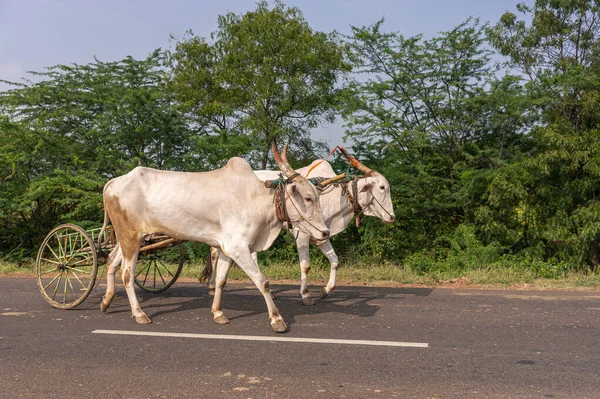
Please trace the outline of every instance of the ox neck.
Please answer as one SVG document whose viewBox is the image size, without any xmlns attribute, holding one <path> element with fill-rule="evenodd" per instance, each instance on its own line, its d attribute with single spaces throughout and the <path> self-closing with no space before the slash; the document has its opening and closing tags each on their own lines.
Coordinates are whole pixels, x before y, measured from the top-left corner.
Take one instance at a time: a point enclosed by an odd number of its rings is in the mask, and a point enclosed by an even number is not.
<svg viewBox="0 0 600 399">
<path fill-rule="evenodd" d="M 290 218 L 287 210 L 286 197 L 286 182 L 280 182 L 277 186 L 274 194 L 273 201 L 275 205 L 277 220 L 283 223 L 286 223 L 289 230 L 292 230 L 292 222 Z"/>
<path fill-rule="evenodd" d="M 347 186 L 352 182 L 345 182 L 338 184 L 334 184 L 330 189 L 326 189 L 321 195 L 325 201 L 321 201 L 322 210 L 325 206 L 334 207 L 328 212 L 324 211 L 325 221 L 330 230 L 330 235 L 332 236 L 339 233 L 345 229 L 351 221 L 354 213 L 353 203 L 355 200 L 351 193 L 352 188 Z"/>
</svg>

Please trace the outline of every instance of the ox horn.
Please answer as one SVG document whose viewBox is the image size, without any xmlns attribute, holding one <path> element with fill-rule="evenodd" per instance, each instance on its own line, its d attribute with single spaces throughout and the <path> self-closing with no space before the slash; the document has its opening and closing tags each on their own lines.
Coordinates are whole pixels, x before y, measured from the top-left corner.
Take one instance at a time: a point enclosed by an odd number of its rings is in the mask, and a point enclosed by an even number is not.
<svg viewBox="0 0 600 399">
<path fill-rule="evenodd" d="M 287 147 L 287 143 L 284 147 L 281 156 L 278 150 L 275 138 L 273 138 L 272 147 L 274 158 L 280 170 L 289 178 L 290 178 L 297 174 L 295 170 L 291 167 L 287 161 L 287 155 L 286 157 Z"/>
<path fill-rule="evenodd" d="M 287 152 L 288 144 L 285 144 L 282 151 L 281 156 L 282 161 L 289 165 L 289 162 L 287 158 Z"/>
<path fill-rule="evenodd" d="M 369 168 L 352 156 L 342 147 L 338 147 L 350 164 L 351 166 L 355 167 L 366 175 L 371 174 L 373 174 L 375 171 Z"/>
</svg>

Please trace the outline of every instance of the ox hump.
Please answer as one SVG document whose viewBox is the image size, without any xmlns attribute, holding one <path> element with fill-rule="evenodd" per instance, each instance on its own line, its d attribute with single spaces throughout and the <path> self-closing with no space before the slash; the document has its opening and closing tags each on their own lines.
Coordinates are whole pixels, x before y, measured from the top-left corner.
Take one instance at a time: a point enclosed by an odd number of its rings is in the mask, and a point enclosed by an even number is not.
<svg viewBox="0 0 600 399">
<path fill-rule="evenodd" d="M 232 157 L 227 163 L 225 167 L 227 169 L 233 171 L 237 173 L 245 173 L 254 175 L 251 167 L 248 162 L 241 158 L 237 157 Z"/>
<path fill-rule="evenodd" d="M 325 177 L 327 178 L 337 176 L 331 165 L 328 161 L 321 159 L 317 159 L 307 166 L 297 169 L 297 172 L 303 176 L 308 178 L 315 177 Z"/>
</svg>

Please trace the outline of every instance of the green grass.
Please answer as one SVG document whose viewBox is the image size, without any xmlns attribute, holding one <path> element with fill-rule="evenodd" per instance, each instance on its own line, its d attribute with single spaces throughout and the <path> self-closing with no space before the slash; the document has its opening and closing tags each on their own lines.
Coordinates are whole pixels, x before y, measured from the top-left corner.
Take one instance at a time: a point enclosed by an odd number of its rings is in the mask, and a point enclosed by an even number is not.
<svg viewBox="0 0 600 399">
<path fill-rule="evenodd" d="M 361 285 L 365 283 L 372 285 L 391 285 L 402 284 L 465 288 L 472 287 L 550 289 L 579 290 L 600 290 L 600 273 L 568 272 L 565 277 L 556 279 L 538 278 L 534 272 L 528 269 L 521 270 L 513 268 L 491 267 L 456 272 L 450 271 L 422 274 L 415 271 L 406 266 L 401 266 L 393 264 L 386 264 L 367 267 L 362 264 L 345 264 L 338 269 L 337 280 L 339 284 Z M 298 264 L 289 262 L 260 267 L 267 278 L 273 281 L 287 281 L 294 284 L 298 283 L 300 279 L 300 272 Z M 19 263 L 0 261 L 0 276 L 5 275 L 17 276 L 35 274 L 35 266 L 32 261 Z M 329 266 L 316 264 L 310 271 L 309 280 L 310 284 L 323 284 L 329 279 Z M 204 262 L 185 264 L 181 277 L 195 279 L 200 275 L 204 267 Z M 232 266 L 229 275 L 229 281 L 249 281 L 247 275 L 236 266 Z M 100 270 L 99 275 L 103 275 Z"/>
<path fill-rule="evenodd" d="M 30 274 L 35 273 L 35 264 L 33 261 L 19 262 L 9 262 L 0 260 L 0 276 L 5 275 L 11 275 Z"/>
</svg>

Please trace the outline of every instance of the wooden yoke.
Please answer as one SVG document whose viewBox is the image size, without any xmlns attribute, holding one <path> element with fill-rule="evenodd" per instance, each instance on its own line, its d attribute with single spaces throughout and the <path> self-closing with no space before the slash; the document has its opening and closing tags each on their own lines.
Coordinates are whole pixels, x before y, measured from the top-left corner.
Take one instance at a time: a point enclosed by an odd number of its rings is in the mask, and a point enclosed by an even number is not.
<svg viewBox="0 0 600 399">
<path fill-rule="evenodd" d="M 320 182 L 320 185 L 323 186 L 336 182 L 345 178 L 346 178 L 346 174 L 344 173 L 343 173 L 336 176 L 326 180 Z"/>
</svg>

